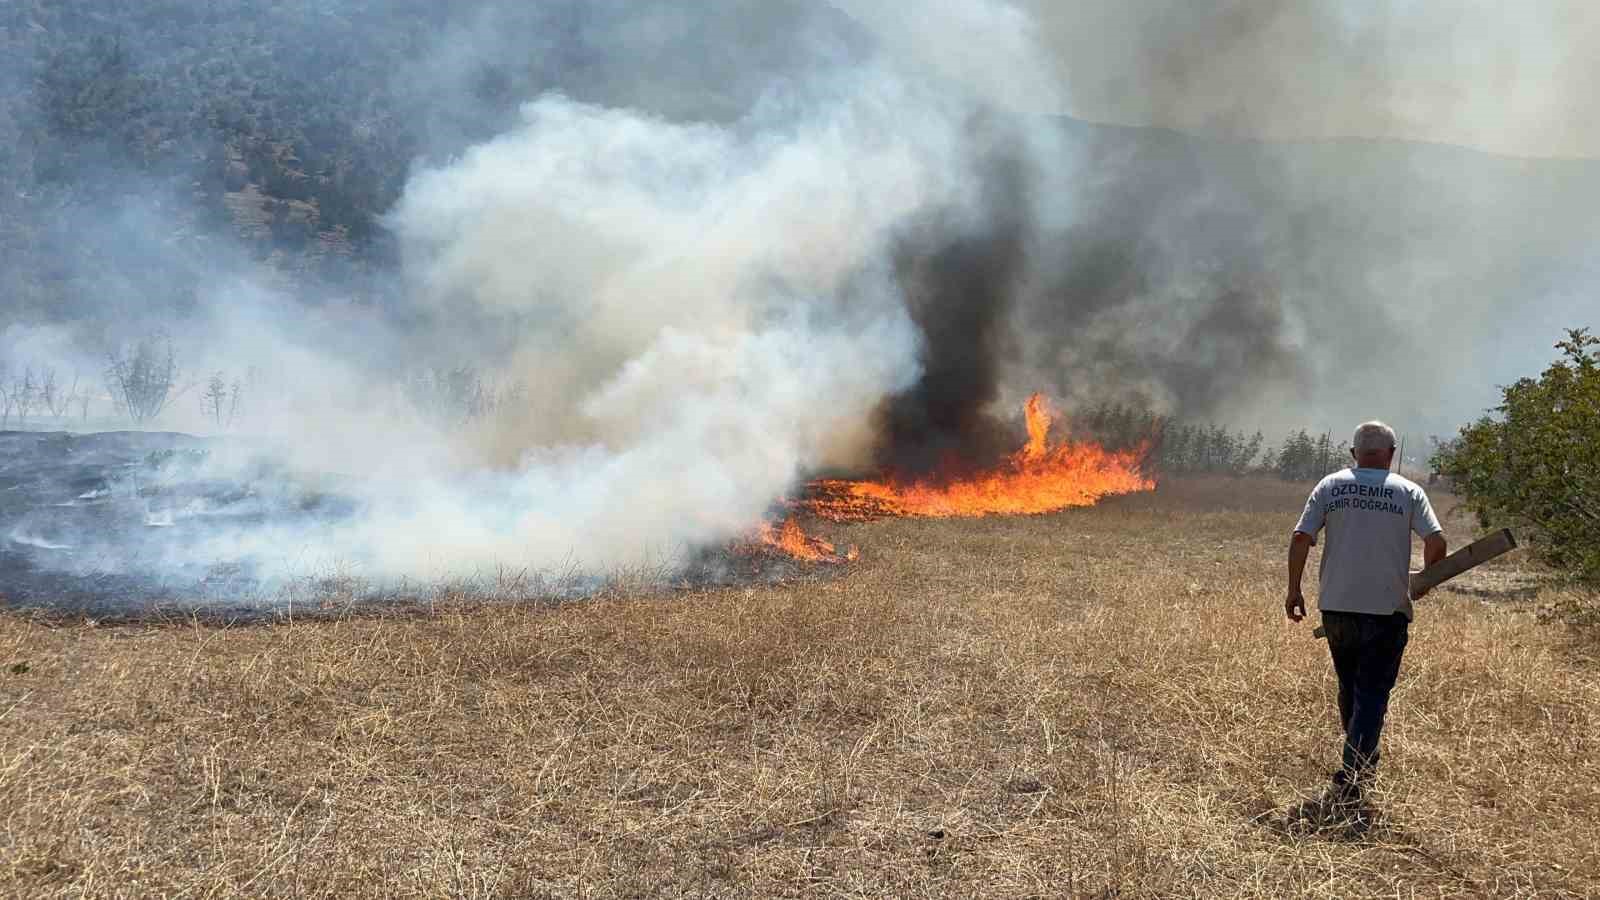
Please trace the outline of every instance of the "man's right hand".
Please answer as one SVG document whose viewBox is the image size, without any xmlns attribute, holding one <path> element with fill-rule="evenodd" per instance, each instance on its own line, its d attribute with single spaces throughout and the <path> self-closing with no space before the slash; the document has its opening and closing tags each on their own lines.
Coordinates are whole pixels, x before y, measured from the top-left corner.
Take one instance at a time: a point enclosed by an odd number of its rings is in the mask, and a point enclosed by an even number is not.
<svg viewBox="0 0 1600 900">
<path fill-rule="evenodd" d="M 1430 592 L 1431 588 L 1423 588 L 1419 590 L 1410 590 L 1408 586 L 1408 598 L 1412 601 L 1421 600 L 1424 596 Z M 1408 573 L 1408 583 L 1411 578 L 1420 573 L 1421 569 L 1417 571 Z"/>
<path fill-rule="evenodd" d="M 1316 539 L 1312 534 L 1296 530 L 1292 535 L 1289 545 L 1287 575 L 1288 592 L 1285 602 L 1285 613 L 1290 622 L 1299 622 L 1304 618 L 1306 609 L 1301 587 L 1303 573 L 1310 550 Z"/>
<path fill-rule="evenodd" d="M 1289 587 L 1285 602 L 1285 612 L 1288 619 L 1293 622 L 1299 622 L 1303 620 L 1306 612 L 1305 602 L 1301 587 Z"/>
</svg>

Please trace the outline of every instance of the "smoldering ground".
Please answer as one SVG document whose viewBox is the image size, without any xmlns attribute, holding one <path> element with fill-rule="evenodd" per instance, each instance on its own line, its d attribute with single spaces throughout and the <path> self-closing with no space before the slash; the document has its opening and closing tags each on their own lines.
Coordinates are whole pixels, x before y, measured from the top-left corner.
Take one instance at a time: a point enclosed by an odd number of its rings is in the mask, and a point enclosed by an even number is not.
<svg viewBox="0 0 1600 900">
<path fill-rule="evenodd" d="M 206 455 L 207 477 L 226 481 L 262 471 L 338 490 L 339 509 L 194 531 L 172 552 L 99 555 L 193 582 L 215 560 L 248 559 L 265 574 L 294 575 L 313 565 L 425 580 L 513 566 L 609 568 L 666 559 L 743 534 L 808 472 L 980 464 L 1012 445 L 1010 417 L 1026 393 L 1042 387 L 1070 404 L 1135 398 L 1176 416 L 1329 428 L 1376 414 L 1441 429 L 1483 407 L 1491 389 L 1456 359 L 1484 352 L 1505 311 L 1530 302 L 1549 312 L 1590 282 L 1583 263 L 1597 175 L 1592 163 L 1534 164 L 1440 147 L 1387 143 L 1277 144 L 1086 124 L 1045 114 L 1072 105 L 1033 20 L 1017 5 L 979 0 L 927 10 L 910 24 L 883 3 L 767 4 L 734 1 L 701 5 L 599 3 L 461 7 L 396 65 L 397 115 L 352 114 L 371 141 L 408 136 L 419 155 L 371 241 L 388 247 L 359 272 L 290 271 L 184 201 L 177 181 L 91 166 L 72 176 L 116 186 L 54 218 L 64 274 L 83 287 L 57 326 L 84 338 L 82 369 L 99 370 L 106 345 L 158 328 L 182 345 L 188 372 L 263 372 L 236 430 L 264 440 L 246 452 Z M 506 401 L 493 416 L 439 421 L 404 388 L 419 371 L 452 372 L 468 365 Z M 191 391 L 160 420 L 167 428 L 214 429 Z M 32 564 L 58 571 L 82 564 L 31 545 Z M 380 19 L 345 16 L 374 30 L 372 47 L 392 45 Z M 297 31 L 308 62 L 318 59 L 316 34 Z M 1449 317 L 1448 342 L 1419 327 Z M 134 64 L 160 57 L 160 47 L 134 47 Z M 19 363 L 43 347 L 12 347 Z"/>
</svg>

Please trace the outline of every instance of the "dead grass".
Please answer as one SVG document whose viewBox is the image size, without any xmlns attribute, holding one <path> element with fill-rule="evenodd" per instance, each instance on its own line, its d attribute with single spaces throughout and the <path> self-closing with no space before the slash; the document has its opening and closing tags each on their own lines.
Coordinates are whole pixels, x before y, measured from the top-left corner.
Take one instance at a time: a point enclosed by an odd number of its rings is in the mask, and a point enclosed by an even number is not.
<svg viewBox="0 0 1600 900">
<path fill-rule="evenodd" d="M 864 550 L 849 577 L 816 583 L 598 600 L 559 608 L 442 608 L 434 615 L 241 628 L 51 626 L 0 615 L 0 890 L 6 896 L 1264 896 L 1591 896 L 1599 893 L 1600 689 L 1592 643 L 1536 616 L 1536 601 L 1487 602 L 1518 562 L 1495 567 L 1428 601 L 1413 634 L 1386 737 L 1379 827 L 1361 839 L 1286 833 L 1274 812 L 1321 789 L 1338 752 L 1331 675 L 1324 646 L 1281 619 L 1282 548 L 1304 491 L 1275 484 L 1207 481 L 1041 519 L 883 523 L 835 529 Z"/>
</svg>

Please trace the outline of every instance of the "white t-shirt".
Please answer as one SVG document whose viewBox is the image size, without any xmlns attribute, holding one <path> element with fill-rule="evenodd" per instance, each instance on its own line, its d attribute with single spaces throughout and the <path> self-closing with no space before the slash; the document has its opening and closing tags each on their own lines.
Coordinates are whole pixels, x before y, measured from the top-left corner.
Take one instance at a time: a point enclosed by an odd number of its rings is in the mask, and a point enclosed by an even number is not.
<svg viewBox="0 0 1600 900">
<path fill-rule="evenodd" d="M 1319 609 L 1326 610 L 1388 615 L 1398 612 L 1412 618 L 1409 582 L 1411 550 L 1410 533 L 1425 538 L 1442 530 L 1424 490 L 1412 481 L 1384 469 L 1350 468 L 1328 475 L 1312 491 L 1296 531 L 1314 536 L 1325 527 L 1327 532 L 1320 568 Z"/>
</svg>

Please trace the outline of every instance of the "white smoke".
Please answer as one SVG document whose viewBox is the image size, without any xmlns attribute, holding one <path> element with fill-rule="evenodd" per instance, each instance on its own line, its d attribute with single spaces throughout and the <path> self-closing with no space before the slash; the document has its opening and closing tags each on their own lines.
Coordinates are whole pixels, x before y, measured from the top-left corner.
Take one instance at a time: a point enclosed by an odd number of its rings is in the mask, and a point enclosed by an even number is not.
<svg viewBox="0 0 1600 900">
<path fill-rule="evenodd" d="M 254 317 L 237 312 L 271 302 L 231 303 L 225 327 L 247 332 L 288 370 L 315 373 L 320 394 L 277 403 L 267 418 L 303 435 L 308 421 L 327 424 L 316 439 L 285 448 L 299 469 L 339 470 L 362 512 L 337 526 L 226 533 L 183 551 L 184 560 L 245 554 L 283 575 L 306 563 L 305 551 L 381 578 L 436 578 L 509 566 L 597 571 L 680 559 L 682 552 L 748 535 L 807 472 L 868 461 L 875 412 L 884 398 L 911 386 L 920 374 L 918 335 L 891 267 L 895 240 L 931 215 L 958 227 L 966 210 L 980 218 L 975 154 L 964 125 L 982 101 L 924 83 L 886 57 L 872 65 L 776 87 L 746 117 L 726 125 L 683 123 L 549 95 L 526 104 L 519 127 L 414 176 L 387 222 L 400 241 L 406 290 L 438 321 L 489 322 L 498 350 L 441 331 L 449 357 L 472 359 L 497 378 L 526 388 L 492 423 L 440 432 L 373 400 L 385 377 L 368 362 L 341 360 L 279 308 Z M 427 335 L 388 340 L 400 353 L 425 343 Z M 1009 7 L 973 4 L 961 21 L 987 8 L 1014 17 Z M 337 403 L 340 396 L 367 398 L 360 409 Z"/>
<path fill-rule="evenodd" d="M 955 112 L 917 96 L 885 71 L 849 79 L 797 119 L 779 103 L 730 128 L 678 124 L 547 96 L 526 107 L 523 128 L 470 151 L 454 165 L 418 173 L 392 217 L 414 282 L 431 305 L 525 323 L 508 369 L 530 388 L 527 405 L 493 435 L 496 453 L 517 448 L 515 466 L 479 491 L 464 492 L 448 481 L 426 483 L 375 504 L 368 526 L 380 570 L 409 570 L 423 557 L 466 566 L 511 560 L 541 565 L 572 558 L 602 568 L 731 538 L 751 529 L 808 469 L 853 460 L 881 398 L 910 386 L 919 373 L 916 334 L 886 267 L 895 230 L 923 212 L 958 203 L 968 181 Z"/>
</svg>

